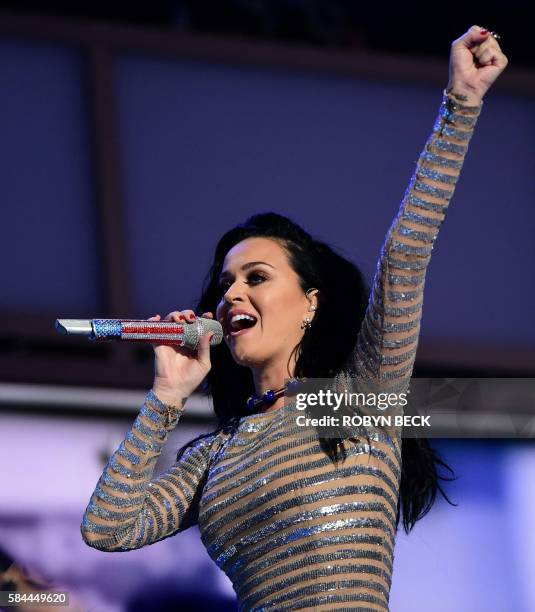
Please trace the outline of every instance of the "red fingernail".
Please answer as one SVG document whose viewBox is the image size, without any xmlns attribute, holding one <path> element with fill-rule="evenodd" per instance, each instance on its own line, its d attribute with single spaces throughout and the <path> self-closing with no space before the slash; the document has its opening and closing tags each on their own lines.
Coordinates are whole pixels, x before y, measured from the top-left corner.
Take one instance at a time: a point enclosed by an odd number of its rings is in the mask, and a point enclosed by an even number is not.
<svg viewBox="0 0 535 612">
<path fill-rule="evenodd" d="M 480 34 L 482 35 L 486 35 L 488 32 L 488 30 L 484 29 L 482 30 L 481 30 Z"/>
<path fill-rule="evenodd" d="M 179 316 L 179 320 L 186 321 L 186 320 L 185 316 L 181 315 Z"/>
<path fill-rule="evenodd" d="M 192 313 L 191 315 L 192 319 L 196 319 L 196 315 Z"/>
</svg>

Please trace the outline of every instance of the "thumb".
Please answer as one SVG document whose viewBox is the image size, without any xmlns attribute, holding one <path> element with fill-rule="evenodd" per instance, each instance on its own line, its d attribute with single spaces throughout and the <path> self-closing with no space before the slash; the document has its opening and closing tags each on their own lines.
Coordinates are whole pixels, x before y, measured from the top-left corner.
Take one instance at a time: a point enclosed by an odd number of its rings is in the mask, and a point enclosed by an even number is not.
<svg viewBox="0 0 535 612">
<path fill-rule="evenodd" d="M 211 367 L 210 354 L 210 343 L 211 339 L 214 335 L 214 332 L 209 332 L 201 337 L 198 344 L 197 351 L 198 361 L 202 364 L 209 368 Z"/>
<path fill-rule="evenodd" d="M 463 35 L 459 38 L 457 42 L 461 43 L 468 48 L 478 45 L 485 41 L 490 35 L 489 31 L 479 26 L 474 25 Z"/>
</svg>

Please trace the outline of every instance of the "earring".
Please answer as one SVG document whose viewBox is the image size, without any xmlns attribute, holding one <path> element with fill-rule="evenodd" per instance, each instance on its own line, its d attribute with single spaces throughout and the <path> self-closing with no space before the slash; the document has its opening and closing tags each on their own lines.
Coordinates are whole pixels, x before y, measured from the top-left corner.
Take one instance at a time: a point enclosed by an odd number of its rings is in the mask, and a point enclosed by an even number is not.
<svg viewBox="0 0 535 612">
<path fill-rule="evenodd" d="M 309 317 L 305 317 L 305 318 L 300 328 L 306 331 L 311 328 L 312 324 L 311 325 L 311 320 Z"/>
</svg>

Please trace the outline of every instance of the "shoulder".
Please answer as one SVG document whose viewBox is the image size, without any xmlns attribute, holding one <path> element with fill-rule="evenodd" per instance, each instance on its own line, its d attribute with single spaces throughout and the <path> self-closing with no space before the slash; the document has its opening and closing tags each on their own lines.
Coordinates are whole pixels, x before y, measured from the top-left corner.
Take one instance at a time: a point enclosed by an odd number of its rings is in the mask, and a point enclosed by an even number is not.
<svg viewBox="0 0 535 612">
<path fill-rule="evenodd" d="M 189 442 L 178 450 L 176 460 L 186 460 L 190 458 L 197 458 L 202 457 L 210 462 L 218 455 L 220 451 L 230 438 L 232 434 L 228 427 L 221 427 L 213 431 L 200 435 Z"/>
</svg>

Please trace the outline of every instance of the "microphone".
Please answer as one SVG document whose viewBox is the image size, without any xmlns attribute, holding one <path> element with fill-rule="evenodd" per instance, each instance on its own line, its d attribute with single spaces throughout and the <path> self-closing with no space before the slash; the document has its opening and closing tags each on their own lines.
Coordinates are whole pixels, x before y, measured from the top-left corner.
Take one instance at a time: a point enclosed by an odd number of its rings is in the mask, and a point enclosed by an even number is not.
<svg viewBox="0 0 535 612">
<path fill-rule="evenodd" d="M 56 331 L 64 335 L 80 335 L 85 336 L 92 340 L 118 340 L 132 342 L 144 342 L 178 346 L 196 350 L 201 337 L 211 332 L 215 332 L 210 342 L 211 347 L 220 344 L 223 338 L 223 330 L 221 324 L 216 320 L 200 317 L 192 322 L 177 323 L 170 321 L 152 321 L 133 319 L 56 319 L 55 324 Z"/>
</svg>

